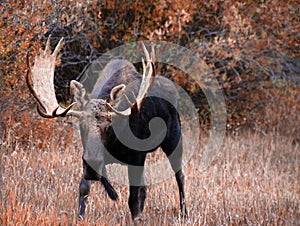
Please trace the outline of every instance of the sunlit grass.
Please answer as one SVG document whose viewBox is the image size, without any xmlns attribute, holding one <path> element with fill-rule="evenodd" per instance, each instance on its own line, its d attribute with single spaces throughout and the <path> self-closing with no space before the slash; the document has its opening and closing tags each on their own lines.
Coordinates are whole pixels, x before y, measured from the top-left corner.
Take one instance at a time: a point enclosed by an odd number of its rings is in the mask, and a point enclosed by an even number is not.
<svg viewBox="0 0 300 226">
<path fill-rule="evenodd" d="M 287 137 L 278 136 L 274 133 L 264 135 L 256 133 L 250 133 L 246 133 L 233 137 L 229 136 L 225 138 L 224 147 L 206 171 L 200 171 L 200 155 L 196 152 L 186 165 L 184 170 L 186 175 L 186 192 L 189 217 L 187 221 L 180 219 L 179 208 L 179 199 L 175 179 L 171 178 L 161 183 L 148 186 L 145 208 L 141 218 L 137 223 L 143 225 L 297 225 L 299 221 L 300 188 L 299 161 L 300 154 L 299 145 Z M 78 199 L 78 186 L 81 176 L 81 151 L 80 144 L 76 143 L 68 145 L 64 144 L 64 137 L 59 137 L 49 133 L 48 141 L 42 145 L 31 142 L 25 145 L 17 140 L 11 131 L 3 142 L 0 155 L 1 161 L 1 200 L 0 225 L 75 225 L 127 225 L 131 223 L 129 208 L 127 204 L 128 196 L 128 190 L 127 186 L 112 182 L 120 197 L 118 201 L 114 202 L 109 199 L 100 183 L 93 183 L 85 218 L 82 222 L 76 222 Z M 200 151 L 205 142 L 206 138 L 200 138 Z"/>
</svg>

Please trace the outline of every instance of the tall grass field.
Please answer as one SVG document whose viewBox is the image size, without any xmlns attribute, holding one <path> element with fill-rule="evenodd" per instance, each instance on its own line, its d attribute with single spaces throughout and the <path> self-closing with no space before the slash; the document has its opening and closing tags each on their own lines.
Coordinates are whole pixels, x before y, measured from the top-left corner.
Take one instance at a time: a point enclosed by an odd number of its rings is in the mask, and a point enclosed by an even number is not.
<svg viewBox="0 0 300 226">
<path fill-rule="evenodd" d="M 223 146 L 219 153 L 209 167 L 201 171 L 199 167 L 201 160 L 201 149 L 207 141 L 207 136 L 203 135 L 200 139 L 199 144 L 192 157 L 185 163 L 184 170 L 186 177 L 186 193 L 189 218 L 185 220 L 180 217 L 178 192 L 175 178 L 170 178 L 157 184 L 150 185 L 147 190 L 147 195 L 144 212 L 138 222 L 132 222 L 127 202 L 128 198 L 128 186 L 112 182 L 119 195 L 119 199 L 115 202 L 109 199 L 101 184 L 96 182 L 92 184 L 85 217 L 83 221 L 77 222 L 78 195 L 79 185 L 82 174 L 81 156 L 82 152 L 80 141 L 69 141 L 67 136 L 60 136 L 55 131 L 43 140 L 35 139 L 34 132 L 27 143 L 19 141 L 12 128 L 5 133 L 5 138 L 2 142 L 0 155 L 1 165 L 1 178 L 0 225 L 128 225 L 132 224 L 141 225 L 300 225 L 300 173 L 300 157 L 299 144 L 288 138 L 274 133 L 245 132 L 238 135 L 225 137 Z M 163 158 L 163 153 L 159 151 L 154 155 L 150 155 L 147 161 L 151 161 L 151 158 Z M 70 129 L 68 125 L 64 129 Z"/>
</svg>

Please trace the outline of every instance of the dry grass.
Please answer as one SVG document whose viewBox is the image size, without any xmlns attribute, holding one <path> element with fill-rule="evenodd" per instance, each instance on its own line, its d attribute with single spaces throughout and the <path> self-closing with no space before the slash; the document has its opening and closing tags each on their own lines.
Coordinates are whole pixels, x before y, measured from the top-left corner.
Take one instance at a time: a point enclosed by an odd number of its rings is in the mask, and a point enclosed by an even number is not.
<svg viewBox="0 0 300 226">
<path fill-rule="evenodd" d="M 299 144 L 293 143 L 291 139 L 273 134 L 262 135 L 257 133 L 245 133 L 239 136 L 225 138 L 223 150 L 207 170 L 199 172 L 200 154 L 196 152 L 185 168 L 187 200 L 189 219 L 186 223 L 179 218 L 179 206 L 177 188 L 174 177 L 160 184 L 149 186 L 144 213 L 138 224 L 143 225 L 299 225 L 300 221 L 299 215 L 300 193 L 299 159 L 300 155 Z M 78 186 L 81 176 L 81 149 L 75 144 L 68 145 L 64 143 L 64 137 L 49 135 L 47 142 L 42 143 L 28 142 L 24 144 L 14 137 L 13 130 L 7 132 L 3 141 L 0 154 L 1 166 L 1 180 L 0 225 L 126 225 L 131 224 L 129 209 L 127 205 L 128 190 L 126 186 L 113 183 L 120 197 L 117 202 L 110 201 L 100 183 L 94 183 L 91 190 L 85 220 L 81 222 L 76 222 L 76 217 L 78 201 Z M 199 143 L 204 144 L 206 139 L 204 137 Z M 34 141 L 34 136 L 29 139 Z"/>
</svg>

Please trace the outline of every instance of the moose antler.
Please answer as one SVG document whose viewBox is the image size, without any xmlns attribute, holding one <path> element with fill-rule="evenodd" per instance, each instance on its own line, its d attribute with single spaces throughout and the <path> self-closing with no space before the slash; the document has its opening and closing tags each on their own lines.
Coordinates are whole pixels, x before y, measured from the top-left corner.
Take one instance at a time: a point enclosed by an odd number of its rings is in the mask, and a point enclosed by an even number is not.
<svg viewBox="0 0 300 226">
<path fill-rule="evenodd" d="M 155 79 L 155 66 L 154 68 L 155 58 L 154 48 L 152 45 L 151 53 L 151 57 L 150 55 L 143 42 L 142 44 L 143 50 L 146 58 L 147 64 L 145 64 L 144 60 L 142 57 L 143 73 L 142 80 L 140 86 L 137 97 L 135 97 L 133 93 L 133 95 L 135 100 L 134 103 L 131 103 L 128 97 L 124 94 L 125 99 L 126 99 L 129 104 L 129 108 L 123 111 L 119 111 L 113 107 L 108 103 L 109 108 L 118 115 L 125 116 L 130 116 L 130 115 L 139 113 L 146 96 L 151 89 L 154 83 Z M 126 87 L 123 83 L 122 85 L 124 89 Z"/>
<path fill-rule="evenodd" d="M 61 38 L 54 51 L 51 55 L 50 50 L 50 37 L 49 37 L 46 44 L 45 50 L 40 50 L 35 59 L 34 64 L 32 69 L 29 61 L 29 53 L 27 53 L 27 60 L 28 68 L 26 80 L 29 89 L 37 101 L 38 102 L 37 109 L 39 114 L 43 117 L 48 118 L 59 117 L 63 117 L 69 115 L 79 116 L 76 111 L 70 111 L 75 102 L 70 105 L 66 108 L 61 107 L 58 103 L 55 95 L 54 84 L 54 74 L 56 57 L 63 45 L 63 38 Z"/>
</svg>

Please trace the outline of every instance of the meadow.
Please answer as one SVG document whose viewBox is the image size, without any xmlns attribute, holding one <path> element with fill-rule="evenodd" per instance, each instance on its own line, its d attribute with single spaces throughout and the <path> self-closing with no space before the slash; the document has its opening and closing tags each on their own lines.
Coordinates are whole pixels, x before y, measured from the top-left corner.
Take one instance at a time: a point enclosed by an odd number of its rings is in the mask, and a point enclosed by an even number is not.
<svg viewBox="0 0 300 226">
<path fill-rule="evenodd" d="M 202 135 L 199 140 L 198 149 L 185 165 L 187 206 L 189 216 L 188 220 L 181 219 L 179 212 L 179 200 L 175 178 L 168 179 L 161 183 L 150 185 L 147 190 L 147 195 L 144 212 L 135 225 L 299 225 L 300 221 L 299 212 L 300 196 L 299 153 L 299 144 L 292 139 L 274 132 L 266 133 L 244 131 L 237 135 L 226 135 L 223 147 L 217 156 L 207 169 L 199 170 L 201 159 L 200 149 L 207 143 L 207 135 Z M 34 132 L 27 143 L 19 141 L 12 128 L 5 133 L 6 139 L 2 141 L 0 156 L 1 164 L 1 184 L 0 221 L 1 225 L 128 225 L 133 224 L 127 203 L 128 197 L 128 186 L 112 182 L 120 198 L 115 202 L 109 199 L 100 183 L 94 183 L 89 197 L 85 220 L 77 222 L 78 190 L 82 170 L 81 163 L 82 150 L 79 140 L 72 140 L 53 129 L 49 136 L 43 140 L 35 139 Z M 53 122 L 54 126 L 72 130 L 68 125 L 63 126 L 63 122 Z M 158 153 L 149 157 L 148 161 L 155 157 L 164 155 Z"/>
</svg>

